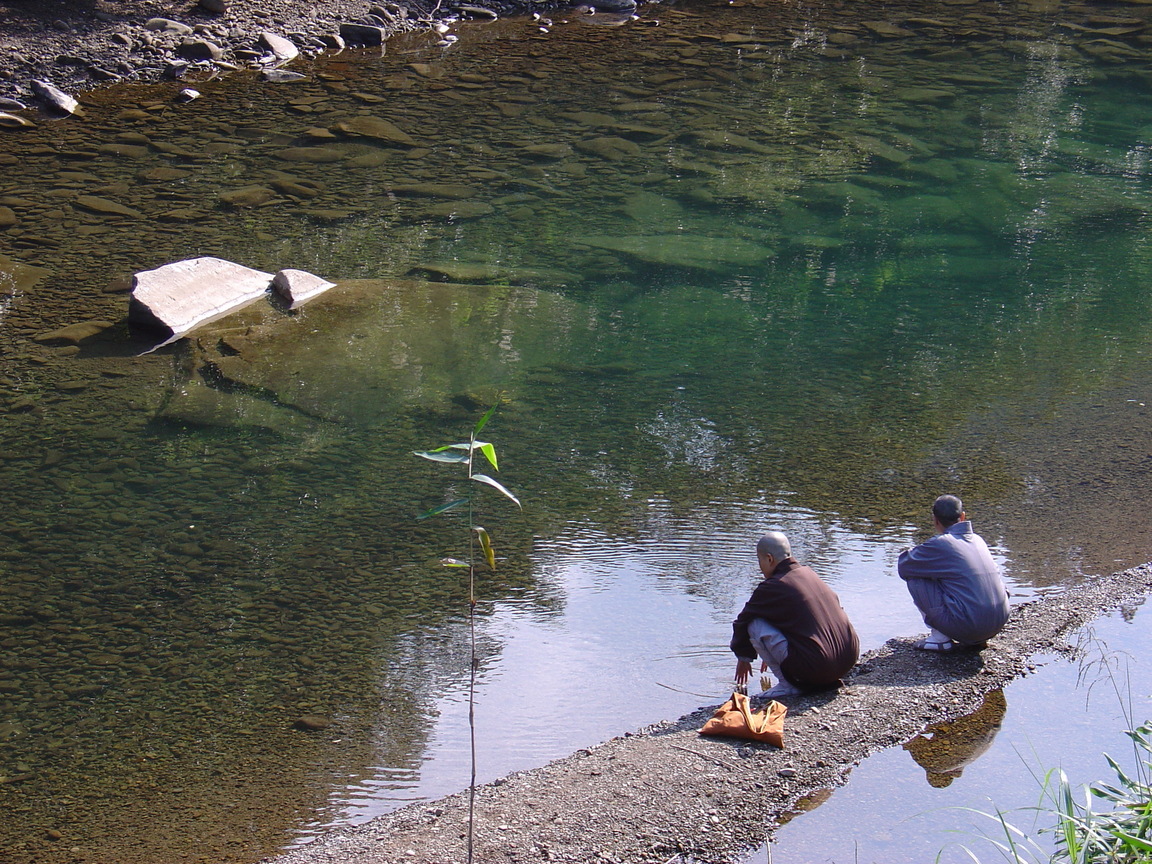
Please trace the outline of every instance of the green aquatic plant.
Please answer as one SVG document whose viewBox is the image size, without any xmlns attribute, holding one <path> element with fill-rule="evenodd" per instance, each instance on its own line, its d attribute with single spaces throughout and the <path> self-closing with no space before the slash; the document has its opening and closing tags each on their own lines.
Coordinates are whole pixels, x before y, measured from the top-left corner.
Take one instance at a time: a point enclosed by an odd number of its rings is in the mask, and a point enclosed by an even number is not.
<svg viewBox="0 0 1152 864">
<path fill-rule="evenodd" d="M 476 576 L 478 564 L 482 564 L 492 571 L 496 570 L 496 555 L 489 531 L 475 523 L 475 495 L 480 487 L 471 484 L 476 483 L 495 489 L 520 507 L 518 498 L 498 481 L 488 475 L 476 472 L 476 454 L 480 453 L 494 471 L 500 470 L 494 445 L 477 437 L 493 416 L 499 404 L 498 399 L 475 424 L 467 442 L 448 444 L 432 450 L 415 451 L 414 455 L 431 461 L 462 466 L 470 482 L 463 496 L 428 509 L 417 517 L 422 520 L 465 507 L 469 539 L 467 561 L 444 557 L 440 563 L 449 568 L 466 569 L 468 574 L 468 617 L 470 649 L 468 700 L 468 718 L 470 741 L 470 770 L 467 836 L 467 862 L 473 862 L 476 777 L 477 771 L 475 721 L 475 701 L 477 658 L 475 619 L 476 607 Z"/>
<path fill-rule="evenodd" d="M 1055 838 L 1055 851 L 1049 852 L 1032 836 L 1008 820 L 1005 812 L 975 812 L 997 823 L 1004 839 L 986 837 L 1011 864 L 1046 862 L 1050 864 L 1146 864 L 1152 860 L 1152 787 L 1149 783 L 1149 773 L 1152 769 L 1152 725 L 1146 724 L 1126 732 L 1143 756 L 1133 777 L 1106 753 L 1105 758 L 1116 775 L 1116 783 L 1097 782 L 1082 788 L 1083 800 L 1079 800 L 1076 791 L 1062 770 L 1051 771 L 1044 777 L 1042 802 L 1032 810 L 1055 817 L 1054 826 L 1038 830 L 1037 835 L 1052 834 Z M 1111 809 L 1096 811 L 1093 798 L 1108 802 Z M 969 848 L 962 847 L 973 862 L 981 861 Z"/>
<path fill-rule="evenodd" d="M 1105 753 L 1104 757 L 1116 777 L 1115 783 L 1100 781 L 1075 789 L 1062 769 L 1053 769 L 1037 779 L 1041 788 L 1041 800 L 1035 807 L 1024 808 L 1049 825 L 1030 833 L 1010 822 L 1005 812 L 998 809 L 992 813 L 976 810 L 970 811 L 995 822 L 1003 839 L 984 836 L 1010 864 L 1144 864 L 1152 863 L 1152 722 L 1146 722 L 1124 732 L 1132 742 L 1134 770 L 1128 772 L 1113 758 Z M 1118 656 L 1099 642 L 1097 659 L 1082 662 L 1079 678 L 1083 682 L 1093 670 L 1103 670 L 1094 683 L 1109 682 L 1128 724 L 1134 725 L 1131 697 L 1132 685 L 1127 674 L 1119 681 Z M 1082 638 L 1081 650 L 1098 641 L 1090 632 Z M 963 851 L 978 864 L 980 860 L 969 848 L 962 846 Z M 1054 842 L 1046 846 L 1039 841 L 1046 835 L 1054 836 Z M 1096 810 L 1095 801 L 1105 802 L 1108 809 Z"/>
</svg>

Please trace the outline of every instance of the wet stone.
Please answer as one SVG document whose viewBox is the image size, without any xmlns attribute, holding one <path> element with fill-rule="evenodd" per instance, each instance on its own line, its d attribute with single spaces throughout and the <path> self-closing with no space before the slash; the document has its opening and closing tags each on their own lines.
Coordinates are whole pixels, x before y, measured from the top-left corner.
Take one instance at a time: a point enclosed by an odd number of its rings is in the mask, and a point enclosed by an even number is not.
<svg viewBox="0 0 1152 864">
<path fill-rule="evenodd" d="M 477 201 L 459 201 L 457 202 L 446 202 L 425 206 L 421 212 L 426 216 L 435 218 L 458 219 L 471 219 L 485 217 L 493 214 L 496 210 L 488 203 Z"/>
<path fill-rule="evenodd" d="M 276 84 L 294 84 L 303 82 L 308 80 L 307 76 L 303 74 L 287 70 L 277 69 L 269 69 L 263 71 L 262 75 L 263 79 L 269 83 Z"/>
<path fill-rule="evenodd" d="M 273 155 L 285 161 L 312 163 L 326 163 L 337 162 L 344 158 L 344 154 L 339 150 L 323 147 L 300 147 L 296 148 L 289 148 L 277 151 Z"/>
<path fill-rule="evenodd" d="M 41 80 L 33 79 L 31 83 L 33 92 L 39 100 L 52 109 L 67 114 L 74 114 L 79 108 L 79 104 L 76 99 L 61 90 L 49 82 Z"/>
<path fill-rule="evenodd" d="M 147 156 L 149 152 L 149 148 L 145 146 L 122 143 L 106 143 L 98 146 L 97 150 L 101 153 L 135 159 Z"/>
<path fill-rule="evenodd" d="M 52 331 L 40 334 L 34 337 L 34 341 L 46 344 L 77 344 L 93 336 L 97 335 L 114 326 L 112 322 L 100 320 L 92 320 L 71 325 Z"/>
<path fill-rule="evenodd" d="M 419 197 L 433 197 L 453 199 L 464 199 L 473 197 L 479 191 L 474 187 L 461 184 L 443 183 L 402 183 L 393 185 L 388 189 L 396 195 Z"/>
<path fill-rule="evenodd" d="M 204 220 L 210 218 L 211 214 L 207 211 L 195 208 L 187 207 L 189 208 L 178 208 L 160 213 L 155 217 L 159 222 L 176 223 L 190 223 L 199 222 Z"/>
<path fill-rule="evenodd" d="M 275 191 L 265 186 L 253 185 L 220 193 L 219 197 L 221 201 L 230 206 L 237 208 L 247 208 L 256 207 L 267 203 L 276 197 Z"/>
<path fill-rule="evenodd" d="M 726 131 L 712 130 L 704 130 L 691 133 L 687 136 L 698 146 L 709 149 L 722 150 L 733 150 L 768 155 L 774 152 L 771 148 L 742 135 Z"/>
<path fill-rule="evenodd" d="M 317 222 L 324 224 L 332 224 L 344 221 L 357 215 L 357 211 L 349 209 L 331 208 L 308 208 L 300 211 L 311 220 Z"/>
<path fill-rule="evenodd" d="M 577 150 L 610 161 L 618 161 L 634 157 L 640 156 L 642 152 L 640 147 L 634 142 L 624 138 L 614 137 L 602 137 L 576 142 L 574 145 Z"/>
<path fill-rule="evenodd" d="M 529 156 L 546 159 L 559 160 L 571 157 L 574 151 L 570 145 L 559 143 L 546 143 L 542 144 L 534 144 L 526 145 L 520 149 Z"/>
<path fill-rule="evenodd" d="M 28 128 L 36 126 L 32 121 L 21 116 L 0 111 L 0 127 L 11 129 Z"/>
<path fill-rule="evenodd" d="M 290 269 L 278 271 L 273 278 L 272 289 L 294 308 L 310 300 L 331 288 L 334 284 L 305 271 Z"/>
<path fill-rule="evenodd" d="M 332 130 L 347 135 L 355 135 L 389 143 L 412 147 L 416 146 L 417 142 L 413 138 L 391 122 L 381 118 L 366 116 L 357 116 L 337 123 L 332 126 Z"/>
<path fill-rule="evenodd" d="M 727 266 L 746 266 L 760 263 L 773 255 L 772 250 L 753 242 L 735 238 L 694 236 L 686 234 L 670 235 L 620 236 L 586 236 L 578 238 L 578 243 L 624 253 L 645 262 L 664 266 L 697 268 L 712 270 L 722 269 Z"/>
<path fill-rule="evenodd" d="M 903 38 L 912 37 L 916 35 L 915 31 L 888 22 L 880 21 L 867 21 L 861 22 L 863 26 L 875 35 L 885 38 Z"/>
<path fill-rule="evenodd" d="M 938 88 L 919 87 L 915 88 L 904 88 L 894 92 L 894 98 L 907 102 L 918 102 L 939 103 L 950 102 L 955 99 L 956 94 L 952 91 Z"/>
<path fill-rule="evenodd" d="M 96 214 L 141 219 L 145 218 L 143 213 L 133 208 L 105 198 L 97 196 L 82 195 L 76 198 L 75 204 Z"/>
<path fill-rule="evenodd" d="M 192 173 L 182 168 L 170 168 L 166 166 L 162 166 L 158 168 L 149 168 L 136 175 L 140 179 L 152 183 L 163 183 L 172 180 L 182 180 Z"/>
</svg>

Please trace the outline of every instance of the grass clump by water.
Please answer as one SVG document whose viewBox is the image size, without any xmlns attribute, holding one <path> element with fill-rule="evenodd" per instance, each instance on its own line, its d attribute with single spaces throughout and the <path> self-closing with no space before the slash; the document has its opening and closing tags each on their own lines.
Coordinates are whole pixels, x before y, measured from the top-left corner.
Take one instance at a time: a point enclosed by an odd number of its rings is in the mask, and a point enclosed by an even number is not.
<svg viewBox="0 0 1152 864">
<path fill-rule="evenodd" d="M 1050 852 L 1035 838 L 1011 822 L 1003 812 L 976 812 L 998 823 L 1005 839 L 987 837 L 1007 861 L 1017 864 L 1044 862 L 1055 864 L 1144 864 L 1152 861 L 1152 785 L 1148 782 L 1152 772 L 1152 725 L 1146 723 L 1133 730 L 1126 731 L 1138 756 L 1134 774 L 1127 773 L 1111 756 L 1104 755 L 1117 778 L 1114 783 L 1096 782 L 1082 789 L 1083 800 L 1078 800 L 1076 791 L 1062 770 L 1048 772 L 1044 779 L 1042 802 L 1033 810 L 1054 817 L 1054 826 L 1039 830 L 1038 835 L 1055 835 L 1055 850 Z M 1112 805 L 1110 809 L 1099 811 L 1093 806 L 1096 799 Z M 962 847 L 974 862 L 981 861 L 969 848 Z"/>
<path fill-rule="evenodd" d="M 1096 658 L 1081 662 L 1080 681 L 1084 682 L 1094 672 L 1099 673 L 1095 683 L 1107 682 L 1115 695 L 1127 724 L 1133 727 L 1123 733 L 1131 740 L 1134 769 L 1130 772 L 1107 753 L 1102 754 L 1116 777 L 1113 782 L 1098 781 L 1075 789 L 1062 769 L 1053 769 L 1037 779 L 1041 787 L 1041 800 L 1035 807 L 1022 809 L 1033 812 L 1034 822 L 1048 825 L 1030 833 L 1013 824 L 1004 812 L 971 811 L 998 824 L 997 835 L 985 837 L 1010 864 L 1152 864 L 1152 720 L 1136 726 L 1132 698 L 1132 684 L 1129 668 L 1120 673 L 1121 659 L 1089 631 L 1081 635 L 1080 654 L 1097 654 Z M 961 847 L 971 860 L 979 864 L 980 860 L 968 847 Z"/>
</svg>

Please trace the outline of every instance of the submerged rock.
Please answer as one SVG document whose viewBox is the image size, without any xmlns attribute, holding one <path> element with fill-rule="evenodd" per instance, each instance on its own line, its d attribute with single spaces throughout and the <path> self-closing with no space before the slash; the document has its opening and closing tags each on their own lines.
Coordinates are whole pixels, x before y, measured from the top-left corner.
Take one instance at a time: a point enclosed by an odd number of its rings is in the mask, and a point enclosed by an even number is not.
<svg viewBox="0 0 1152 864">
<path fill-rule="evenodd" d="M 306 715 L 297 719 L 294 724 L 296 728 L 307 731 L 321 731 L 327 729 L 331 726 L 331 721 L 329 718 L 317 715 Z"/>
<path fill-rule="evenodd" d="M 76 200 L 77 205 L 87 210 L 100 214 L 139 219 L 145 218 L 143 213 L 135 209 L 111 200 L 97 196 L 81 195 Z"/>
<path fill-rule="evenodd" d="M 269 83 L 282 84 L 302 82 L 308 80 L 305 74 L 290 71 L 281 69 L 267 69 L 262 73 L 262 77 Z"/>
<path fill-rule="evenodd" d="M 257 185 L 252 185 L 220 193 L 220 200 L 231 207 L 240 208 L 257 207 L 274 199 L 277 195 L 273 190 L 265 186 Z"/>
<path fill-rule="evenodd" d="M 22 293 L 27 291 L 49 275 L 53 271 L 11 260 L 0 253 L 0 298 Z"/>
<path fill-rule="evenodd" d="M 479 218 L 493 214 L 495 210 L 491 205 L 480 201 L 469 201 L 448 201 L 426 206 L 422 211 L 423 215 L 435 218 L 444 218 L 457 220 Z"/>
<path fill-rule="evenodd" d="M 396 184 L 390 187 L 392 194 L 415 197 L 434 197 L 452 199 L 464 199 L 476 196 L 478 189 L 462 184 L 428 182 L 430 183 L 418 183 Z"/>
<path fill-rule="evenodd" d="M 197 376 L 182 382 L 178 390 L 165 403 L 157 417 L 165 422 L 188 427 L 225 428 L 252 427 L 285 432 L 307 433 L 315 427 L 315 421 L 297 412 L 288 410 L 268 400 L 255 397 L 246 392 L 233 392 L 211 387 Z"/>
<path fill-rule="evenodd" d="M 336 162 L 342 159 L 344 155 L 341 151 L 324 147 L 297 147 L 276 151 L 273 155 L 285 161 L 320 163 Z"/>
<path fill-rule="evenodd" d="M 129 311 L 129 321 L 174 338 L 238 309 L 267 294 L 273 275 L 218 258 L 203 257 L 174 263 L 134 274 Z"/>
<path fill-rule="evenodd" d="M 576 149 L 587 154 L 596 156 L 609 161 L 619 161 L 626 158 L 639 156 L 642 152 L 640 147 L 634 142 L 624 138 L 616 137 L 601 137 L 575 142 Z"/>
<path fill-rule="evenodd" d="M 776 151 L 768 147 L 743 136 L 731 132 L 716 130 L 703 130 L 690 133 L 688 137 L 698 146 L 708 149 L 745 151 L 765 155 L 775 155 Z"/>
<path fill-rule="evenodd" d="M 80 322 L 52 331 L 39 334 L 33 338 L 36 342 L 44 344 L 77 344 L 115 326 L 112 322 L 100 320 Z"/>
<path fill-rule="evenodd" d="M 774 254 L 771 249 L 749 241 L 733 238 L 674 234 L 676 235 L 588 236 L 577 238 L 576 242 L 629 255 L 644 262 L 664 266 L 719 270 L 734 266 L 752 266 L 762 263 Z"/>
<path fill-rule="evenodd" d="M 36 124 L 25 118 L 5 112 L 0 111 L 0 127 L 9 128 L 27 128 L 32 127 Z"/>
<path fill-rule="evenodd" d="M 559 270 L 531 268 L 518 268 L 479 262 L 446 261 L 442 262 L 425 262 L 415 266 L 408 271 L 408 275 L 427 279 L 434 282 L 482 284 L 531 285 L 550 284 L 574 284 L 582 278 L 576 274 Z"/>
<path fill-rule="evenodd" d="M 366 116 L 357 116 L 346 120 L 342 120 L 331 126 L 332 130 L 347 135 L 361 136 L 389 143 L 412 147 L 417 146 L 417 142 L 413 138 L 391 122 L 381 118 Z"/>
<path fill-rule="evenodd" d="M 536 158 L 557 160 L 567 158 L 573 155 L 573 149 L 569 145 L 562 143 L 543 143 L 539 144 L 532 144 L 526 145 L 521 148 L 525 154 Z"/>
<path fill-rule="evenodd" d="M 256 425 L 292 434 L 324 422 L 373 427 L 403 404 L 442 406 L 446 393 L 482 391 L 494 381 L 515 380 L 522 367 L 553 357 L 566 327 L 580 316 L 580 304 L 558 294 L 530 287 L 435 284 L 409 279 L 394 278 L 378 280 L 343 280 L 289 316 L 272 304 L 256 303 L 221 322 L 207 326 L 190 340 L 193 355 L 188 377 L 176 383 L 164 401 L 161 417 L 172 421 L 210 425 Z M 487 328 L 461 327 L 456 323 L 461 303 L 493 315 L 529 304 L 538 323 L 512 338 L 513 352 L 493 341 Z M 200 372 L 211 369 L 208 386 Z M 472 359 L 461 365 L 461 355 Z"/>
</svg>

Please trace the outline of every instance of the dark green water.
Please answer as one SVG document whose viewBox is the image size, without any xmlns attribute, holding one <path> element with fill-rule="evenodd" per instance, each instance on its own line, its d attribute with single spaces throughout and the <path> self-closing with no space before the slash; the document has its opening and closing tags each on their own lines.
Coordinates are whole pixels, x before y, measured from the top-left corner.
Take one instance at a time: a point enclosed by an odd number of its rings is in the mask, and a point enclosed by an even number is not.
<svg viewBox="0 0 1152 864">
<path fill-rule="evenodd" d="M 921 629 L 891 566 L 939 491 L 958 491 L 1022 594 L 1150 558 L 1144 489 L 1152 453 L 1149 431 L 1149 109 L 1144 6 L 940 5 L 853 7 L 737 4 L 656 7 L 619 27 L 577 17 L 466 26 L 450 50 L 423 38 L 391 43 L 384 57 L 339 56 L 309 70 L 308 83 L 275 87 L 241 75 L 197 84 L 204 98 L 177 107 L 177 85 L 94 94 L 84 115 L 0 138 L 0 200 L 19 220 L 0 237 L 0 474 L 9 493 L 0 531 L 0 842 L 18 860 L 253 860 L 315 829 L 465 786 L 463 587 L 437 561 L 465 553 L 460 521 L 415 522 L 414 515 L 455 493 L 452 475 L 409 454 L 463 436 L 486 403 L 504 400 L 489 430 L 523 513 L 490 496 L 481 515 L 505 561 L 482 586 L 485 651 L 479 708 L 485 779 L 531 765 L 721 696 L 731 674 L 726 627 L 754 581 L 749 547 L 764 528 L 780 525 L 837 589 L 868 646 Z M 200 254 L 264 269 L 302 268 L 346 284 L 292 317 L 264 306 L 147 356 L 127 333 L 125 279 L 134 272 Z M 510 736 L 497 731 L 507 706 L 532 700 L 577 719 Z M 411 138 L 402 144 L 349 133 L 359 115 L 392 121 Z M 112 324 L 76 347 L 46 335 L 80 320 Z M 292 728 L 306 714 L 331 720 L 318 734 Z"/>
</svg>

